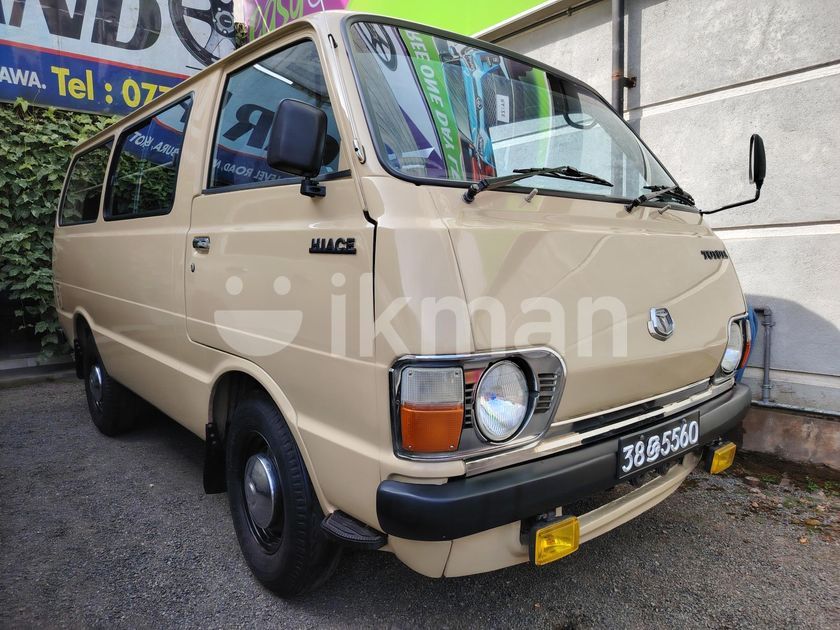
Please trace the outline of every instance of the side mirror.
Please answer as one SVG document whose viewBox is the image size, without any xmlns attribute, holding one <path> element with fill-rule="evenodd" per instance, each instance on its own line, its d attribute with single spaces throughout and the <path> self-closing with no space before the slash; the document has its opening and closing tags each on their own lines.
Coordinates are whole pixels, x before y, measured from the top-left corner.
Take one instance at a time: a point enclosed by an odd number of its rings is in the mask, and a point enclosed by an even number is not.
<svg viewBox="0 0 840 630">
<path fill-rule="evenodd" d="M 338 155 L 340 149 L 339 142 L 331 135 L 327 134 L 325 141 L 325 150 L 323 160 L 323 165 L 328 165 L 332 163 Z"/>
<path fill-rule="evenodd" d="M 753 203 L 759 199 L 766 172 L 766 159 L 764 145 L 761 135 L 753 134 L 750 139 L 750 154 L 749 177 L 750 183 L 754 184 L 756 188 L 755 197 L 751 199 L 729 204 L 711 211 L 700 211 L 701 215 L 713 214 L 728 209 Z"/>
<path fill-rule="evenodd" d="M 325 197 L 325 189 L 311 180 L 319 174 L 324 159 L 327 122 L 327 116 L 323 110 L 294 99 L 284 99 L 278 105 L 270 131 L 267 152 L 267 163 L 272 168 L 302 177 L 301 194 L 313 197 Z"/>
<path fill-rule="evenodd" d="M 749 175 L 750 183 L 755 184 L 756 188 L 760 190 L 764 181 L 766 172 L 766 158 L 763 140 L 759 134 L 753 134 L 750 139 L 750 164 Z"/>
</svg>

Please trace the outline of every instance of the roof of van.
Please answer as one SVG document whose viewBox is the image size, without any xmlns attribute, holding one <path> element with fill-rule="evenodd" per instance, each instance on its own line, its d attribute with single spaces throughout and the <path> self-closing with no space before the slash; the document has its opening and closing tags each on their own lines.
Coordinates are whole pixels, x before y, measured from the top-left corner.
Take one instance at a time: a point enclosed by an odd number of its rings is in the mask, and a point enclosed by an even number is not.
<svg viewBox="0 0 840 630">
<path fill-rule="evenodd" d="M 363 11 L 329 10 L 303 16 L 261 36 L 181 82 L 163 95 L 140 107 L 90 138 L 78 144 L 74 150 L 74 154 L 101 142 L 113 133 L 115 127 L 129 126 L 161 108 L 161 103 L 172 101 L 185 94 L 197 83 L 223 66 L 234 64 L 257 49 L 298 30 L 312 29 L 323 34 L 330 33 L 332 28 L 338 29 L 340 22 L 348 16 L 361 16 L 380 19 L 399 25 L 415 25 L 426 28 L 440 34 L 451 35 L 456 39 L 473 43 L 473 45 L 523 59 L 554 74 L 581 85 L 598 94 L 593 88 L 584 82 L 562 71 L 486 41 L 476 39 L 430 25 Z"/>
<path fill-rule="evenodd" d="M 174 86 L 163 95 L 141 106 L 98 133 L 76 145 L 73 152 L 76 153 L 99 143 L 113 133 L 116 126 L 130 126 L 133 122 L 142 120 L 145 116 L 158 110 L 164 101 L 176 100 L 178 96 L 188 93 L 192 87 L 221 67 L 234 63 L 256 49 L 296 31 L 313 27 L 317 30 L 326 27 L 348 15 L 366 15 L 366 13 L 338 10 L 309 14 L 298 18 L 273 31 L 266 33 L 205 68 Z"/>
</svg>

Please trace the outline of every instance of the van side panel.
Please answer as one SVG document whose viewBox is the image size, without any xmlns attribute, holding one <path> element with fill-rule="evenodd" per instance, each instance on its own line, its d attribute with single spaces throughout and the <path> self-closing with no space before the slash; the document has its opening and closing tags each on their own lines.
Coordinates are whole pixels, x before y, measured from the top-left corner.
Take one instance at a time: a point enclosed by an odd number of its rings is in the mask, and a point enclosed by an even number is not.
<svg viewBox="0 0 840 630">
<path fill-rule="evenodd" d="M 200 173 L 217 75 L 210 75 L 194 87 L 193 104 L 185 132 L 173 205 L 169 214 L 105 221 L 101 210 L 97 222 L 85 225 L 56 227 L 54 264 L 64 327 L 72 339 L 72 316 L 78 313 L 84 316 L 92 330 L 107 370 L 117 380 L 202 437 L 207 417 L 208 386 L 202 377 L 189 367 L 190 350 L 185 328 L 183 273 L 186 232 L 188 228 L 191 202 Z M 171 103 L 182 99 L 185 93 L 166 100 Z M 113 156 L 109 172 L 116 162 Z"/>
</svg>

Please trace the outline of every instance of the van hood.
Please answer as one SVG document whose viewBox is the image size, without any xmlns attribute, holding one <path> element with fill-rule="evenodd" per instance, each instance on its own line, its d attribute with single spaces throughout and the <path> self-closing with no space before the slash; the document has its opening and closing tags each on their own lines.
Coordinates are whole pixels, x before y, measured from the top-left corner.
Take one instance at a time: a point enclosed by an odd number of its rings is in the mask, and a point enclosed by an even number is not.
<svg viewBox="0 0 840 630">
<path fill-rule="evenodd" d="M 716 371 L 724 351 L 729 319 L 746 311 L 742 291 L 723 244 L 694 212 L 643 207 L 628 214 L 622 204 L 539 195 L 527 202 L 524 194 L 496 191 L 486 192 L 467 205 L 458 188 L 431 188 L 432 198 L 449 231 L 469 309 L 476 351 L 539 345 L 550 346 L 563 356 L 568 376 L 557 418 L 568 418 L 631 403 L 710 378 Z M 648 326 L 654 308 L 667 308 L 673 320 L 673 333 L 664 341 L 653 337 Z"/>
</svg>

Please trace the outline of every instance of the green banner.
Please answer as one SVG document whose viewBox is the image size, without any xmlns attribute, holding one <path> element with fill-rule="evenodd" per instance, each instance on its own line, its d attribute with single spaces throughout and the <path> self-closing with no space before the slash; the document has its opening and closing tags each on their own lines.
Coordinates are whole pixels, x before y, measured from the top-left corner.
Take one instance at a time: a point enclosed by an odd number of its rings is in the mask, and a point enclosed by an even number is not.
<svg viewBox="0 0 840 630">
<path fill-rule="evenodd" d="M 445 160 L 448 174 L 450 179 L 464 180 L 464 164 L 458 130 L 438 52 L 432 36 L 408 30 L 402 30 L 401 36 L 412 60 L 417 78 L 429 107 Z"/>
<path fill-rule="evenodd" d="M 539 122 L 539 130 L 545 132 L 544 136 L 539 142 L 539 155 L 536 156 L 538 164 L 547 164 L 550 149 L 552 112 L 552 95 L 548 80 L 547 74 L 542 70 L 534 68 L 523 77 L 522 81 L 533 85 L 537 102 L 537 119 Z"/>
</svg>

